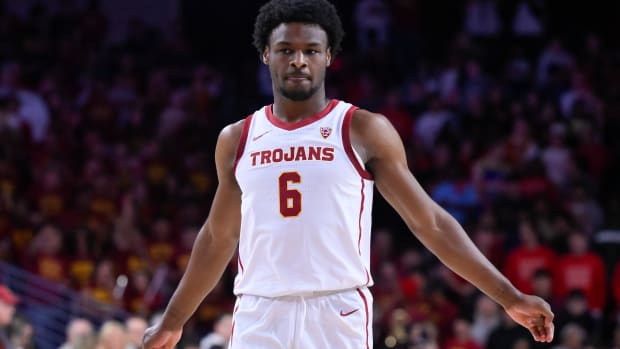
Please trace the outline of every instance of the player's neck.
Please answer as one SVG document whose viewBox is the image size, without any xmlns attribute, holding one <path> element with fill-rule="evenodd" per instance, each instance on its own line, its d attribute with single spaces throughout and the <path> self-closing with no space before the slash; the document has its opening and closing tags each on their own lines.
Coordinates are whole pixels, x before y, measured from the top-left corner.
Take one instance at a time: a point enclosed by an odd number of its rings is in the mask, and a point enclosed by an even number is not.
<svg viewBox="0 0 620 349">
<path fill-rule="evenodd" d="M 309 99 L 302 101 L 294 101 L 279 95 L 274 95 L 273 114 L 274 116 L 282 121 L 289 123 L 295 123 L 315 115 L 324 110 L 330 102 L 325 95 L 324 90 L 319 90 Z"/>
</svg>

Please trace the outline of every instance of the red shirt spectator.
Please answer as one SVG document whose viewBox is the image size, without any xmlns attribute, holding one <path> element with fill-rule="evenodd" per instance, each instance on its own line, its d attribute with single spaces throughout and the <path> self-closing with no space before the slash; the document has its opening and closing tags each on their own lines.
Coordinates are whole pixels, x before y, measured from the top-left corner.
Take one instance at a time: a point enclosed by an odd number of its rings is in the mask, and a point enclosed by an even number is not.
<svg viewBox="0 0 620 349">
<path fill-rule="evenodd" d="M 519 227 L 519 232 L 521 245 L 512 251 L 508 256 L 504 268 L 504 272 L 508 279 L 513 282 L 516 287 L 523 292 L 532 294 L 533 290 L 532 278 L 536 270 L 540 269 L 551 270 L 553 266 L 555 255 L 551 249 L 541 245 L 538 237 L 530 221 L 522 220 Z"/>
<path fill-rule="evenodd" d="M 597 311 L 602 310 L 605 305 L 606 299 L 606 285 L 605 266 L 600 256 L 588 251 L 588 245 L 586 236 L 579 232 L 573 232 L 569 238 L 569 253 L 562 256 L 557 262 L 554 269 L 555 275 L 555 296 L 564 299 L 571 290 L 581 290 L 585 295 L 590 309 Z"/>
</svg>

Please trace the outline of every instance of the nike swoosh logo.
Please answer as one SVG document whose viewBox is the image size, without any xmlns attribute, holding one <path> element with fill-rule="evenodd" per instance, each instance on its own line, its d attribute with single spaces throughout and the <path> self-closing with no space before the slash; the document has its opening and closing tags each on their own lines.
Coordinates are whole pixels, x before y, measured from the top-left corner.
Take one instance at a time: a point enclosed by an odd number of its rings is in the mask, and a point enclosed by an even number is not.
<svg viewBox="0 0 620 349">
<path fill-rule="evenodd" d="M 349 312 L 344 313 L 341 309 L 340 313 L 340 317 L 341 316 L 345 317 L 351 315 L 356 312 L 359 311 L 359 307 L 358 309 L 353 310 Z"/>
<path fill-rule="evenodd" d="M 262 137 L 268 133 L 272 131 L 270 130 L 267 131 L 259 135 L 252 138 L 252 141 L 255 141 Z"/>
</svg>

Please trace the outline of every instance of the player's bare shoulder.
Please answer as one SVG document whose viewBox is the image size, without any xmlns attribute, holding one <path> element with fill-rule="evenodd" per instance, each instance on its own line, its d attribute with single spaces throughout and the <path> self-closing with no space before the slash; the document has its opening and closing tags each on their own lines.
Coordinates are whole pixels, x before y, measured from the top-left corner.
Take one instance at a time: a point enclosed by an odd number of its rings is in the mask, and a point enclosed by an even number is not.
<svg viewBox="0 0 620 349">
<path fill-rule="evenodd" d="M 241 120 L 228 125 L 221 130 L 218 139 L 215 153 L 217 165 L 218 163 L 218 168 L 222 167 L 232 171 L 236 157 L 237 149 L 240 144 L 244 123 L 246 119 Z"/>
<path fill-rule="evenodd" d="M 218 142 L 231 142 L 236 145 L 239 141 L 242 131 L 244 123 L 246 120 L 245 118 L 234 123 L 232 123 L 224 127 L 220 133 L 219 137 Z"/>
<path fill-rule="evenodd" d="M 351 131 L 350 129 L 351 140 L 353 145 L 365 162 L 370 161 L 376 154 L 378 149 L 383 147 L 386 140 L 395 137 L 400 140 L 398 135 L 391 123 L 384 115 L 363 109 L 357 109 L 354 113 L 351 122 Z"/>
</svg>

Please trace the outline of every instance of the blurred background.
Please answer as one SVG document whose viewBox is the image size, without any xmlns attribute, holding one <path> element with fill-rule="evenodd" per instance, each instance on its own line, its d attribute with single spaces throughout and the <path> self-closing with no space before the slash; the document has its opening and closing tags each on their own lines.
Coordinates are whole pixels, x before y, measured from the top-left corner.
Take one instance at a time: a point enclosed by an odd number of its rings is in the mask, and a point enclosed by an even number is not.
<svg viewBox="0 0 620 349">
<path fill-rule="evenodd" d="M 619 2 L 527 0 L 334 0 L 346 29 L 344 49 L 328 71 L 328 95 L 388 116 L 404 140 L 411 170 L 431 196 L 461 222 L 484 254 L 520 288 L 549 300 L 556 315 L 556 340 L 550 344 L 535 344 L 528 333 L 511 322 L 495 304 L 443 266 L 419 244 L 393 210 L 376 195 L 371 269 L 375 279 L 375 348 L 435 349 L 620 348 L 620 91 Z M 193 241 L 208 212 L 216 184 L 213 159 L 214 144 L 221 128 L 272 102 L 270 77 L 250 42 L 254 20 L 262 1 L 123 0 L 0 0 L 0 285 L 0 348 L 137 348 L 145 325 L 156 319 L 167 302 L 185 268 Z M 222 348 L 231 329 L 233 263 L 188 324 L 180 348 Z"/>
</svg>

